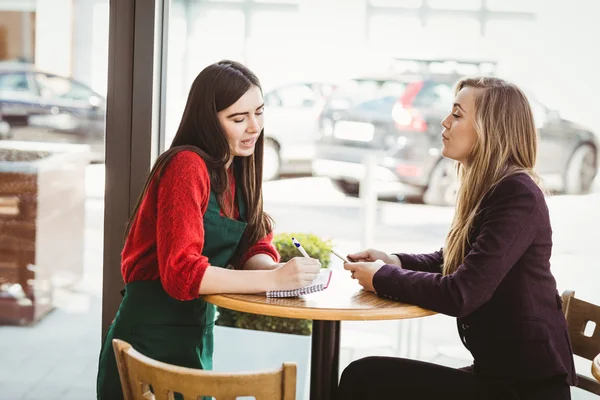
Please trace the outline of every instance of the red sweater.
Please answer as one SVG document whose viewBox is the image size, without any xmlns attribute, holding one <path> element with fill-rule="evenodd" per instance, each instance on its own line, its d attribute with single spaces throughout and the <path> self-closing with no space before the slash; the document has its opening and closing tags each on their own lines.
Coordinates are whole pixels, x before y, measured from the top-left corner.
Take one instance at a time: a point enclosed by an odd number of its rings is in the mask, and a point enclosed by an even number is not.
<svg viewBox="0 0 600 400">
<path fill-rule="evenodd" d="M 210 179 L 206 165 L 200 156 L 191 151 L 181 151 L 175 155 L 167 165 L 158 185 L 156 181 L 152 182 L 139 208 L 138 214 L 131 228 L 123 249 L 121 270 L 125 283 L 144 280 L 156 280 L 160 279 L 165 290 L 169 295 L 179 300 L 190 300 L 198 297 L 199 289 L 204 273 L 209 265 L 208 259 L 202 254 L 204 242 L 203 216 L 207 209 L 210 195 Z M 266 254 L 272 257 L 275 262 L 279 262 L 279 255 L 272 244 L 272 232 L 249 248 L 240 261 L 240 267 L 251 257 L 257 254 Z M 231 189 L 230 193 L 235 193 L 235 181 L 230 174 Z M 234 219 L 239 216 L 238 208 L 234 208 Z M 225 204 L 230 204 L 231 199 L 225 198 Z"/>
</svg>

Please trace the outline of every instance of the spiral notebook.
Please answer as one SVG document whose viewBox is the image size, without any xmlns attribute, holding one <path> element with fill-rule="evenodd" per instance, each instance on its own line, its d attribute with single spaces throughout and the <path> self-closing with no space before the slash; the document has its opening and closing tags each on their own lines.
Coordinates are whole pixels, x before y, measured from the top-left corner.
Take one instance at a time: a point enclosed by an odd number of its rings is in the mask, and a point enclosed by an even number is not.
<svg viewBox="0 0 600 400">
<path fill-rule="evenodd" d="M 331 279 L 332 271 L 328 269 L 320 272 L 317 277 L 310 285 L 300 288 L 292 290 L 286 290 L 268 291 L 266 294 L 267 297 L 296 297 L 325 290 L 329 285 Z"/>
</svg>

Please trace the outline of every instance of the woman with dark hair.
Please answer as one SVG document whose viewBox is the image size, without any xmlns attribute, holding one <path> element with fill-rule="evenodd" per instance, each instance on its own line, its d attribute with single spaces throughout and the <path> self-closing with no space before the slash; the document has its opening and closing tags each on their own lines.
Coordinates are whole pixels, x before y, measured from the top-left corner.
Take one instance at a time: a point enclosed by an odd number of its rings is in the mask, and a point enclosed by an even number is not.
<svg viewBox="0 0 600 400">
<path fill-rule="evenodd" d="M 101 349 L 97 386 L 98 399 L 123 399 L 112 343 L 113 338 L 123 339 L 146 356 L 175 365 L 203 369 L 212 369 L 213 336 L 216 308 L 198 297 L 204 294 L 229 293 L 252 293 L 299 288 L 313 282 L 321 265 L 316 259 L 297 257 L 284 264 L 278 264 L 279 256 L 272 243 L 272 220 L 263 210 L 262 191 L 263 119 L 264 103 L 259 79 L 244 66 L 232 61 L 221 61 L 204 69 L 193 82 L 179 128 L 170 148 L 157 159 L 127 226 L 121 269 L 126 285 L 122 302 Z"/>
</svg>

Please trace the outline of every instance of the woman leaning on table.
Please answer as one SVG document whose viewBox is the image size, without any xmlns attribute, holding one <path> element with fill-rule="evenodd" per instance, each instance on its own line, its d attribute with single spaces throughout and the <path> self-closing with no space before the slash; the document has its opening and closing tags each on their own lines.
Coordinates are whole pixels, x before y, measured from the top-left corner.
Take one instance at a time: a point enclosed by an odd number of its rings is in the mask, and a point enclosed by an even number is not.
<svg viewBox="0 0 600 400">
<path fill-rule="evenodd" d="M 157 159 L 129 223 L 122 258 L 121 269 L 126 286 L 123 301 L 105 339 L 100 356 L 97 384 L 98 399 L 114 400 L 123 399 L 112 343 L 113 338 L 123 339 L 144 355 L 168 363 L 191 368 L 212 369 L 213 337 L 215 307 L 198 298 L 200 294 L 233 293 L 252 293 L 299 288 L 308 284 L 317 276 L 321 264 L 316 260 L 300 257 L 279 265 L 279 256 L 272 244 L 272 220 L 263 212 L 262 191 L 263 120 L 264 104 L 260 83 L 255 75 L 241 64 L 230 61 L 222 61 L 204 68 L 192 85 L 180 125 L 171 147 Z"/>
<path fill-rule="evenodd" d="M 412 304 L 457 318 L 458 334 L 475 359 L 470 367 L 455 369 L 429 363 L 398 358 L 370 357 L 353 362 L 344 370 L 339 387 L 339 399 L 510 399 L 547 400 L 570 399 L 570 387 L 576 379 L 572 352 L 555 280 L 550 270 L 552 232 L 547 205 L 533 169 L 536 161 L 537 135 L 530 105 L 522 91 L 514 85 L 497 78 L 465 78 L 458 83 L 452 112 L 442 122 L 443 156 L 457 161 L 461 183 L 453 221 L 443 249 L 430 254 L 388 254 L 374 249 L 349 255 L 350 262 L 344 265 L 366 290 L 375 291 L 379 296 Z"/>
</svg>

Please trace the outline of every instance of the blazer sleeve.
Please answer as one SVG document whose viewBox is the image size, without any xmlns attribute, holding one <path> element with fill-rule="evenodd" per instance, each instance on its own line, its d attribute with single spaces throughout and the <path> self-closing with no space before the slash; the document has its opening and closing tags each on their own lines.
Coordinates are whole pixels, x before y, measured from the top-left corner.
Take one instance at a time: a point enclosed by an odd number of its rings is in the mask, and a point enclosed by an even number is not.
<svg viewBox="0 0 600 400">
<path fill-rule="evenodd" d="M 426 272 L 437 273 L 441 273 L 443 262 L 443 251 L 441 248 L 440 250 L 429 254 L 419 254 L 397 253 L 393 253 L 399 257 L 401 264 L 401 268 L 409 270 Z"/>
<path fill-rule="evenodd" d="M 537 228 L 539 203 L 544 201 L 541 191 L 538 195 L 526 184 L 514 179 L 507 178 L 506 182 L 501 182 L 487 200 L 479 232 L 463 262 L 454 273 L 445 276 L 441 274 L 402 269 L 385 264 L 373 277 L 373 284 L 376 291 L 381 296 L 412 304 L 441 313 L 457 317 L 462 317 L 470 314 L 489 300 L 506 275 L 533 242 Z"/>
</svg>

